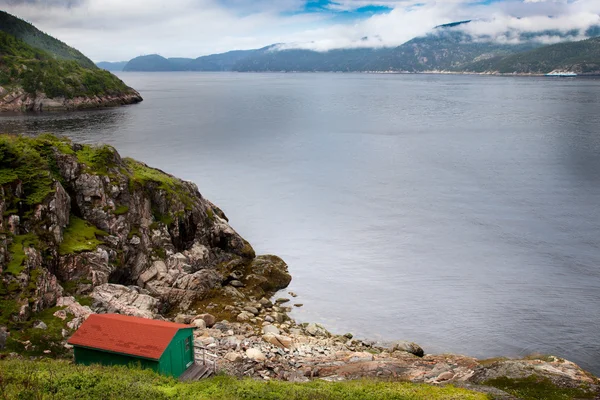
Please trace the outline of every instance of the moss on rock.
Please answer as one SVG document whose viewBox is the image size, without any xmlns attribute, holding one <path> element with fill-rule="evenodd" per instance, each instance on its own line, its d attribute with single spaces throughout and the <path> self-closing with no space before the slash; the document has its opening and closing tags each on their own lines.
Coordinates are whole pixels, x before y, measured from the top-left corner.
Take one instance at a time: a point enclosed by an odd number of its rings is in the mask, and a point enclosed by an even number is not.
<svg viewBox="0 0 600 400">
<path fill-rule="evenodd" d="M 65 229 L 63 241 L 59 247 L 59 254 L 64 255 L 88 251 L 93 251 L 103 242 L 97 238 L 109 235 L 108 234 L 85 221 L 73 215 L 70 218 L 69 226 Z"/>
</svg>

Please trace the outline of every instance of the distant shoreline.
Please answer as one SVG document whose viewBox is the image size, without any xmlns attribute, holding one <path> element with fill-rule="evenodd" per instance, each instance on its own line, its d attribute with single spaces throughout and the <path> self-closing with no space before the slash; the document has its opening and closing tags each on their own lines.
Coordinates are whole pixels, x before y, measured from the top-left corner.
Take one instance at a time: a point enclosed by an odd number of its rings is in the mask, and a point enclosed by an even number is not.
<svg viewBox="0 0 600 400">
<path fill-rule="evenodd" d="M 111 71 L 118 73 L 227 73 L 250 74 L 329 74 L 362 74 L 385 75 L 468 75 L 485 76 L 508 77 L 537 77 L 560 78 L 593 78 L 600 77 L 600 74 L 579 74 L 576 76 L 548 76 L 544 73 L 510 73 L 488 72 L 471 72 L 449 71 L 421 71 L 417 72 L 399 71 L 190 71 L 177 71 Z"/>
</svg>

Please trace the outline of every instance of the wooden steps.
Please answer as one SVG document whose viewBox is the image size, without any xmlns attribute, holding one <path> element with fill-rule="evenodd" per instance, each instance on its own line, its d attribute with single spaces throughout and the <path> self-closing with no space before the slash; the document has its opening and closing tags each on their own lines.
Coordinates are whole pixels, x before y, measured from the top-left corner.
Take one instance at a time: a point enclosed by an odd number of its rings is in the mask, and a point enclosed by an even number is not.
<svg viewBox="0 0 600 400">
<path fill-rule="evenodd" d="M 213 368 L 208 365 L 204 365 L 195 363 L 187 369 L 179 378 L 180 381 L 196 381 L 202 379 L 207 378 L 211 376 L 213 372 Z"/>
</svg>

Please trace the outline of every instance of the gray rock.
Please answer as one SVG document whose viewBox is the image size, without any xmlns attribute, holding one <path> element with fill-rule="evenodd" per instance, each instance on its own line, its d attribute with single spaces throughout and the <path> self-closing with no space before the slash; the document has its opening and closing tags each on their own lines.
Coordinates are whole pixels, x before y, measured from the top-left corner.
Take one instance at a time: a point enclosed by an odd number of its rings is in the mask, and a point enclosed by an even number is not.
<svg viewBox="0 0 600 400">
<path fill-rule="evenodd" d="M 184 324 L 190 324 L 192 320 L 194 317 L 190 315 L 179 314 L 175 317 L 174 321 L 175 323 Z"/>
<path fill-rule="evenodd" d="M 246 356 L 252 360 L 260 362 L 262 362 L 266 360 L 266 356 L 258 349 L 254 348 L 250 348 L 246 350 Z"/>
<path fill-rule="evenodd" d="M 253 318 L 254 315 L 253 314 L 246 311 L 243 311 L 239 314 L 238 314 L 236 318 L 238 322 L 246 322 Z"/>
<path fill-rule="evenodd" d="M 230 283 L 230 285 L 236 288 L 240 288 L 245 286 L 241 281 L 237 280 L 232 280 Z"/>
<path fill-rule="evenodd" d="M 280 334 L 280 332 L 278 328 L 272 325 L 267 325 L 263 327 L 263 333 L 266 334 L 276 334 L 276 335 Z"/>
<path fill-rule="evenodd" d="M 205 313 L 197 316 L 196 318 L 200 318 L 204 320 L 206 324 L 207 327 L 210 328 L 214 326 L 216 322 L 216 318 L 212 315 L 207 313 Z"/>
<path fill-rule="evenodd" d="M 291 299 L 283 298 L 279 298 L 277 299 L 276 299 L 275 303 L 279 305 L 285 303 L 289 302 L 290 300 Z"/>
<path fill-rule="evenodd" d="M 322 325 L 314 323 L 311 323 L 307 325 L 305 329 L 307 333 L 313 336 L 318 337 L 328 337 L 332 336 L 330 334 Z"/>
<path fill-rule="evenodd" d="M 192 325 L 197 328 L 200 329 L 206 329 L 206 323 L 203 319 L 199 318 L 192 320 Z"/>
<path fill-rule="evenodd" d="M 4 327 L 0 327 L 0 350 L 4 350 L 5 346 L 6 346 L 6 342 L 9 335 L 9 334 L 6 328 Z"/>
<path fill-rule="evenodd" d="M 224 359 L 228 360 L 228 361 L 236 363 L 242 361 L 243 359 L 242 355 L 236 352 L 227 352 L 229 353 L 225 354 Z"/>
<path fill-rule="evenodd" d="M 250 306 L 245 306 L 243 310 L 248 312 L 251 313 L 256 316 L 259 315 L 259 310 L 257 308 Z"/>
<path fill-rule="evenodd" d="M 395 351 L 402 351 L 410 353 L 415 355 L 419 357 L 423 357 L 424 355 L 424 350 L 417 344 L 413 342 L 403 341 L 397 341 L 393 343 L 393 347 L 392 350 Z"/>
<path fill-rule="evenodd" d="M 273 306 L 273 303 L 268 299 L 263 297 L 263 298 L 260 299 L 259 302 L 263 308 L 269 308 Z"/>
<path fill-rule="evenodd" d="M 34 324 L 33 328 L 36 329 L 47 330 L 48 328 L 47 324 L 46 324 L 42 321 L 40 321 L 35 324 Z"/>
</svg>

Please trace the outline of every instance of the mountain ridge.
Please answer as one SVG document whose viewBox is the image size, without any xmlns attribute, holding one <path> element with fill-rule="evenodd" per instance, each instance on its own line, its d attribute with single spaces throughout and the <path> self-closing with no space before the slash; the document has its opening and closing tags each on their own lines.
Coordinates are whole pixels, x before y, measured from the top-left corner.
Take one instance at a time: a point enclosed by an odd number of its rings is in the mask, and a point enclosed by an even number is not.
<svg viewBox="0 0 600 400">
<path fill-rule="evenodd" d="M 258 49 L 233 51 L 199 57 L 188 62 L 175 65 L 171 60 L 157 55 L 152 55 L 152 62 L 157 63 L 160 67 L 153 66 L 151 62 L 145 62 L 148 56 L 135 57 L 124 67 L 123 71 L 224 71 L 247 72 L 423 72 L 436 71 L 459 72 L 473 72 L 485 64 L 485 60 L 499 60 L 508 56 L 546 47 L 540 40 L 548 36 L 559 37 L 565 40 L 579 37 L 582 33 L 579 29 L 566 32 L 544 30 L 537 32 L 522 33 L 508 32 L 507 37 L 518 42 L 514 44 L 498 42 L 487 36 L 473 36 L 462 28 L 475 21 L 465 20 L 436 26 L 426 35 L 414 38 L 399 46 L 393 47 L 333 49 L 325 52 L 296 48 L 286 48 L 279 45 L 272 45 Z M 587 36 L 600 35 L 600 26 L 594 26 L 583 32 Z M 572 41 L 564 43 L 576 43 Z"/>
</svg>

